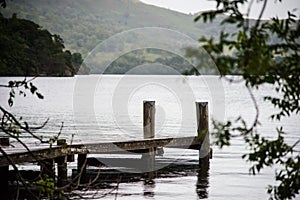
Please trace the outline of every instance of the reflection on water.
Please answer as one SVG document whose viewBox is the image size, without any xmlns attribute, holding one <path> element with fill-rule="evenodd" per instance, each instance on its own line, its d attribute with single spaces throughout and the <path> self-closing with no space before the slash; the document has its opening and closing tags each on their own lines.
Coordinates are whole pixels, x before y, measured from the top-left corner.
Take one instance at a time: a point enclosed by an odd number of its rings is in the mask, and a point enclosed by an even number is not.
<svg viewBox="0 0 300 200">
<path fill-rule="evenodd" d="M 143 182 L 144 185 L 143 194 L 146 198 L 155 199 L 155 178 L 160 178 L 164 177 L 165 178 L 169 176 L 173 176 L 170 174 L 177 174 L 177 176 L 185 176 L 190 175 L 193 173 L 197 172 L 196 192 L 198 196 L 199 199 L 206 199 L 208 198 L 209 176 L 209 168 L 210 164 L 209 160 L 205 160 L 207 161 L 203 162 L 198 165 L 185 165 L 185 166 L 173 164 L 173 165 L 160 170 L 159 169 L 159 173 L 151 172 L 146 173 L 146 177 L 144 181 Z"/>
<path fill-rule="evenodd" d="M 208 194 L 210 169 L 209 160 L 198 164 L 198 160 L 187 161 L 181 160 L 171 163 L 172 160 L 158 158 L 156 164 L 161 164 L 161 162 L 170 162 L 169 165 L 154 172 L 136 173 L 129 173 L 130 170 L 126 170 L 127 172 L 118 171 L 117 169 L 105 168 L 101 169 L 100 176 L 97 170 L 93 169 L 88 169 L 84 180 L 88 182 L 99 175 L 98 179 L 94 184 L 90 186 L 91 190 L 96 192 L 99 186 L 102 185 L 106 188 L 111 186 L 112 188 L 117 182 L 119 189 L 109 197 L 106 199 L 111 199 L 113 195 L 117 195 L 120 199 L 186 199 L 186 195 L 192 196 L 197 199 L 205 199 L 210 198 Z M 76 170 L 73 170 L 73 176 L 76 176 Z M 178 188 L 178 184 L 183 187 Z M 87 195 L 88 199 L 91 196 Z M 195 179 L 192 177 L 198 177 Z"/>
<path fill-rule="evenodd" d="M 144 181 L 144 188 L 143 193 L 145 197 L 149 198 L 153 198 L 155 195 L 154 188 L 155 190 L 155 181 L 154 179 L 150 179 L 146 178 Z"/>
<path fill-rule="evenodd" d="M 199 199 L 204 199 L 208 198 L 208 190 L 207 192 L 209 185 L 209 171 L 210 163 L 209 161 L 207 162 L 201 162 L 199 165 L 198 173 L 197 176 L 196 191 L 198 195 Z"/>
</svg>

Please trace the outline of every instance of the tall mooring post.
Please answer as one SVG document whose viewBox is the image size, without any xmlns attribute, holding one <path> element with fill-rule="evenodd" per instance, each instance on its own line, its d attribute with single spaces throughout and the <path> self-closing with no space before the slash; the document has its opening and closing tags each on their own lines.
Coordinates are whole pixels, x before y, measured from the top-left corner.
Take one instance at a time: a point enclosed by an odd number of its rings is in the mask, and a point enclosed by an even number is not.
<svg viewBox="0 0 300 200">
<path fill-rule="evenodd" d="M 204 140 L 199 151 L 199 164 L 201 165 L 209 162 L 210 156 L 210 145 L 209 126 L 209 119 L 208 102 L 196 102 L 196 106 L 197 124 L 197 137 L 202 138 L 204 137 Z"/>
<path fill-rule="evenodd" d="M 144 139 L 150 139 L 155 137 L 155 101 L 144 101 L 143 104 L 143 129 Z M 146 161 L 146 170 L 150 172 L 153 172 L 155 169 L 155 147 L 151 147 L 148 153 L 144 153 L 142 156 L 142 159 Z"/>
<path fill-rule="evenodd" d="M 143 129 L 144 137 L 145 139 L 154 138 L 155 136 L 155 101 L 144 101 L 143 104 Z"/>
</svg>

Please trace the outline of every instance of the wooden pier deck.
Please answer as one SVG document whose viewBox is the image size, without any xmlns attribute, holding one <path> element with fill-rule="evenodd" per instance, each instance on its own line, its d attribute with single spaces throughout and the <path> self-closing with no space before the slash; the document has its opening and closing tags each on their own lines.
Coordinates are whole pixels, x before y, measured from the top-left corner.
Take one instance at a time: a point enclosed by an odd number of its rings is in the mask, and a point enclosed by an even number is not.
<svg viewBox="0 0 300 200">
<path fill-rule="evenodd" d="M 11 165 L 11 162 L 18 164 L 28 162 L 35 162 L 43 160 L 52 159 L 63 156 L 68 156 L 78 154 L 95 154 L 108 153 L 121 154 L 125 151 L 140 153 L 145 153 L 151 148 L 177 148 L 192 149 L 199 150 L 204 140 L 204 137 L 200 138 L 201 137 L 193 137 L 167 138 L 151 139 L 133 140 L 129 141 L 115 142 L 96 143 L 82 144 L 76 144 L 63 146 L 53 145 L 50 149 L 49 145 L 29 146 L 31 152 L 29 153 L 25 148 L 19 147 L 1 147 L 7 153 L 8 157 L 3 156 L 0 152 L 0 167 L 5 166 Z"/>
<path fill-rule="evenodd" d="M 29 145 L 28 147 L 30 151 L 21 146 L 12 146 L 5 142 L 0 145 L 1 151 L 5 153 L 6 155 L 0 153 L 0 190 L 0 199 L 7 199 L 8 177 L 9 166 L 12 165 L 27 163 L 38 163 L 41 167 L 41 172 L 55 179 L 58 187 L 64 187 L 67 183 L 67 162 L 74 161 L 74 155 L 78 155 L 77 166 L 77 171 L 81 171 L 84 175 L 86 168 L 88 154 L 116 154 L 133 153 L 142 154 L 141 158 L 146 165 L 144 169 L 148 172 L 152 172 L 155 171 L 155 158 L 157 149 L 166 148 L 176 148 L 193 149 L 199 151 L 199 166 L 203 162 L 207 163 L 211 155 L 208 128 L 209 121 L 208 106 L 208 102 L 196 102 L 196 109 L 197 131 L 193 137 L 159 138 L 155 138 L 155 101 L 144 101 L 143 125 L 144 131 L 143 130 L 144 139 L 118 142 L 104 142 L 84 144 L 67 144 L 65 140 L 60 140 L 50 148 L 49 144 L 47 145 Z M 55 176 L 55 163 L 57 163 L 57 176 Z"/>
</svg>

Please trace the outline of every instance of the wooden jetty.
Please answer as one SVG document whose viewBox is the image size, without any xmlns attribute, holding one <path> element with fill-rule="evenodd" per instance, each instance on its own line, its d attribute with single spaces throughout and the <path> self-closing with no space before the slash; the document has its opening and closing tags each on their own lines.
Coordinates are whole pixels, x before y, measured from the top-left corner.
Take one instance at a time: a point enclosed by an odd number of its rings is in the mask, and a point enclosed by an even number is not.
<svg viewBox="0 0 300 200">
<path fill-rule="evenodd" d="M 38 162 L 41 166 L 41 172 L 50 176 L 57 177 L 56 183 L 58 187 L 61 187 L 67 185 L 67 162 L 74 161 L 74 155 L 77 155 L 77 171 L 85 173 L 88 154 L 99 154 L 103 153 L 108 154 L 122 154 L 128 152 L 140 153 L 143 156 L 140 158 L 146 160 L 145 164 L 149 172 L 155 170 L 155 162 L 156 150 L 159 148 L 181 148 L 199 150 L 199 164 L 209 162 L 209 158 L 211 157 L 211 153 L 208 129 L 209 125 L 208 102 L 196 102 L 197 126 L 197 134 L 193 137 L 159 138 L 155 138 L 155 101 L 143 101 L 144 108 L 143 115 L 144 139 L 140 140 L 113 142 L 82 144 L 66 144 L 66 140 L 60 140 L 49 149 L 49 145 L 29 146 L 30 152 L 23 147 L 11 147 L 7 138 L 0 138 L 1 148 L 7 155 L 0 154 L 0 199 L 7 199 L 8 177 L 9 166 L 13 164 L 20 164 L 28 162 L 34 163 Z M 58 175 L 55 176 L 55 163 L 57 163 L 57 169 Z"/>
</svg>

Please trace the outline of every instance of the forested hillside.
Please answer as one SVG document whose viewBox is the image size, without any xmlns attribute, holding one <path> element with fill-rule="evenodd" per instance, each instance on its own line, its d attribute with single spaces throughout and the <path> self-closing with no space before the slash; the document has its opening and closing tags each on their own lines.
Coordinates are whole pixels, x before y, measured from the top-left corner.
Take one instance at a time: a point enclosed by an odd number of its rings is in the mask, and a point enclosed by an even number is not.
<svg viewBox="0 0 300 200">
<path fill-rule="evenodd" d="M 60 36 L 56 34 L 52 34 L 47 30 L 43 29 L 37 24 L 29 20 L 21 19 L 20 20 L 15 13 L 11 18 L 4 18 L 0 12 L 0 50 L 1 54 L 0 59 L 0 75 L 5 76 L 72 76 L 76 74 L 82 62 L 81 53 L 72 53 L 68 50 L 65 50 L 63 42 Z"/>
<path fill-rule="evenodd" d="M 219 23 L 222 19 L 222 17 L 210 24 L 196 23 L 194 21 L 195 15 L 188 15 L 174 11 L 145 4 L 137 0 L 88 0 L 84 1 L 80 0 L 53 0 L 49 1 L 45 0 L 14 0 L 7 2 L 8 6 L 3 11 L 4 16 L 11 17 L 13 13 L 17 13 L 18 17 L 31 20 L 48 30 L 52 33 L 60 36 L 63 39 L 65 47 L 73 52 L 80 52 L 84 57 L 96 47 L 96 45 L 113 35 L 117 33 L 135 28 L 148 27 L 159 27 L 168 28 L 185 34 L 196 40 L 203 36 L 214 36 L 220 29 Z M 113 63 L 110 68 L 106 73 L 122 73 L 139 64 L 160 62 L 159 63 L 174 67 L 182 73 L 185 73 L 186 69 L 191 69 L 188 63 L 167 52 L 156 51 L 140 51 L 127 54 Z M 91 67 L 91 73 L 98 73 L 97 69 Z M 227 26 L 226 31 L 231 33 L 231 27 Z"/>
<path fill-rule="evenodd" d="M 85 55 L 95 47 L 95 45 L 116 33 L 133 28 L 144 27 L 161 27 L 173 29 L 184 33 L 196 39 L 205 31 L 200 29 L 193 21 L 194 16 L 188 15 L 173 11 L 149 5 L 144 4 L 136 0 L 90 0 L 86 1 L 76 0 L 53 0 L 49 1 L 43 0 L 14 0 L 8 2 L 8 6 L 3 12 L 6 17 L 10 17 L 13 13 L 17 13 L 19 17 L 31 20 L 47 29 L 52 33 L 60 35 L 65 41 L 66 48 L 79 52 Z"/>
</svg>

